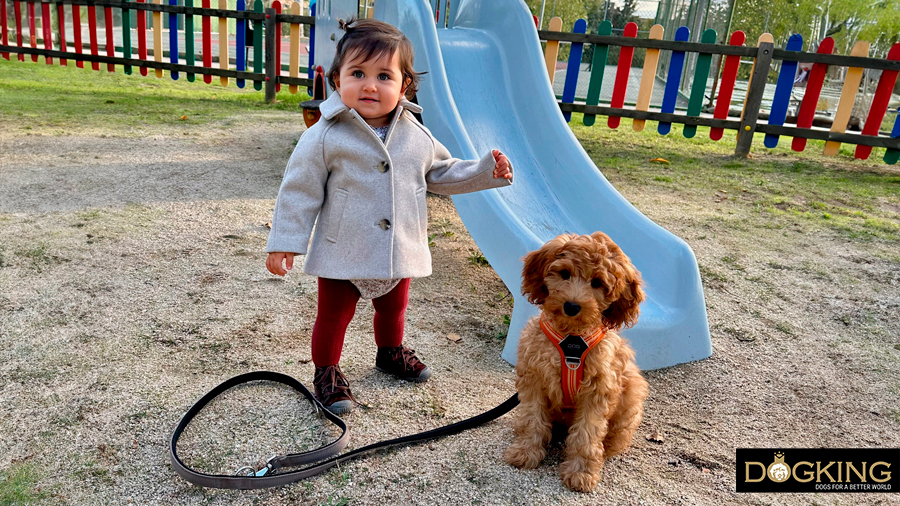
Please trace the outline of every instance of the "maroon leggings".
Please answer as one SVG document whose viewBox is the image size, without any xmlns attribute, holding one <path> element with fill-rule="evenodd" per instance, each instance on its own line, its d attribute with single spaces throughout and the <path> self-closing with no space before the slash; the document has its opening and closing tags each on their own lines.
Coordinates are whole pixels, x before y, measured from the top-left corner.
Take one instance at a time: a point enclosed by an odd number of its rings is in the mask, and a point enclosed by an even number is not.
<svg viewBox="0 0 900 506">
<path fill-rule="evenodd" d="M 318 282 L 318 293 L 317 314 L 312 334 L 312 358 L 316 367 L 323 367 L 337 364 L 340 358 L 346 330 L 355 313 L 356 305 L 360 297 L 360 293 L 353 283 L 347 280 L 338 280 L 319 277 Z M 411 280 L 407 278 L 400 281 L 396 287 L 388 293 L 372 300 L 375 309 L 374 324 L 374 335 L 377 347 L 396 347 L 402 345 L 405 314 L 408 303 L 408 292 Z"/>
</svg>

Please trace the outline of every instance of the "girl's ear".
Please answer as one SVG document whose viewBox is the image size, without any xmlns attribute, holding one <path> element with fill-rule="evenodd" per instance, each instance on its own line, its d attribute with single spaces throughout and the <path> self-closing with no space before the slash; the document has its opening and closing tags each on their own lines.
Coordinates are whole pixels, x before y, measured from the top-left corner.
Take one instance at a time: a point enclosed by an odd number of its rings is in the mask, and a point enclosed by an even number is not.
<svg viewBox="0 0 900 506">
<path fill-rule="evenodd" d="M 410 84 L 411 84 L 412 80 L 411 78 L 405 75 L 404 74 L 403 86 L 402 84 L 401 91 L 401 96 L 405 96 L 406 95 L 406 91 Z"/>
<path fill-rule="evenodd" d="M 332 80 L 334 87 L 334 89 L 340 93 L 340 78 L 341 77 L 337 76 Z"/>
</svg>

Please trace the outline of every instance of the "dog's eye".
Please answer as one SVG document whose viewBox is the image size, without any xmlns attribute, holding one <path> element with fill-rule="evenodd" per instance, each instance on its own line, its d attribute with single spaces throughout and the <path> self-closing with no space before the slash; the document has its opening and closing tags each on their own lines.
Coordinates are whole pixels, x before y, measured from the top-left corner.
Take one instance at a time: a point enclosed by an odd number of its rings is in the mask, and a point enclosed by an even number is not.
<svg viewBox="0 0 900 506">
<path fill-rule="evenodd" d="M 595 288 L 600 288 L 603 286 L 601 280 L 597 279 L 599 278 L 593 278 L 591 282 L 591 287 L 597 289 Z"/>
<path fill-rule="evenodd" d="M 570 277 L 570 272 L 567 270 L 561 270 L 559 273 L 559 274 L 563 280 L 568 280 Z"/>
</svg>

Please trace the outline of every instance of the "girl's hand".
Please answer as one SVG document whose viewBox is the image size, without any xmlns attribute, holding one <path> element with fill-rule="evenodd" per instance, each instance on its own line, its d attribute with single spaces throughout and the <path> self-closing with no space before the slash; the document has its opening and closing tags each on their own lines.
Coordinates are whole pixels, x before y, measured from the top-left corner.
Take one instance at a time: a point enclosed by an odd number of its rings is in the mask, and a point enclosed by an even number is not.
<svg viewBox="0 0 900 506">
<path fill-rule="evenodd" d="M 510 179 L 513 177 L 512 172 L 512 166 L 507 157 L 498 150 L 493 150 L 492 154 L 496 162 L 493 174 L 493 178 L 501 178 Z"/>
<path fill-rule="evenodd" d="M 268 255 L 266 262 L 267 269 L 274 275 L 283 276 L 293 267 L 293 261 L 294 253 L 280 252 L 273 252 Z M 283 260 L 286 264 L 286 270 L 282 266 Z"/>
</svg>

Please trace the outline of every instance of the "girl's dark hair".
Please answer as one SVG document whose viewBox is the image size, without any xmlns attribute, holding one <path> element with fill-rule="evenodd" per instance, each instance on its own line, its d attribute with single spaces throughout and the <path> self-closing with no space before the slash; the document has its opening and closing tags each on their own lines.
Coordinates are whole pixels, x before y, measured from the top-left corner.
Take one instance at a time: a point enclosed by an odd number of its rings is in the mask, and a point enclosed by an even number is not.
<svg viewBox="0 0 900 506">
<path fill-rule="evenodd" d="M 411 100 L 418 90 L 421 74 L 413 70 L 414 52 L 411 42 L 399 29 L 387 23 L 371 19 L 352 19 L 347 22 L 339 21 L 339 25 L 346 33 L 338 42 L 334 59 L 327 75 L 330 86 L 332 90 L 336 89 L 334 82 L 340 75 L 340 69 L 346 64 L 351 57 L 355 59 L 360 58 L 367 60 L 384 56 L 392 57 L 396 51 L 399 56 L 400 69 L 404 80 L 409 82 L 406 88 L 405 95 L 407 99 Z"/>
</svg>

